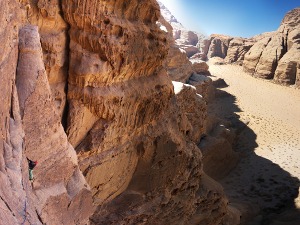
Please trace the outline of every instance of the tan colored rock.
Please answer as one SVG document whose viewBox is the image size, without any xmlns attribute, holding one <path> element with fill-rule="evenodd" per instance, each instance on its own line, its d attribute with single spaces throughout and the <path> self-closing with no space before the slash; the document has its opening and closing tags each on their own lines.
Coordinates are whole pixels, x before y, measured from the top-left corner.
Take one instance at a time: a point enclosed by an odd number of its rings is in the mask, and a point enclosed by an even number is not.
<svg viewBox="0 0 300 225">
<path fill-rule="evenodd" d="M 265 37 L 267 38 L 262 39 L 253 45 L 253 47 L 246 53 L 244 62 L 243 63 L 243 70 L 249 73 L 254 74 L 259 61 L 263 51 L 266 46 L 267 46 L 271 39 L 270 37 Z"/>
<path fill-rule="evenodd" d="M 208 41 L 209 45 L 210 43 L 207 55 L 208 58 L 216 57 L 220 57 L 224 59 L 226 56 L 230 41 L 234 38 L 228 36 L 222 35 L 211 35 L 211 39 L 209 43 Z"/>
<path fill-rule="evenodd" d="M 63 14 L 61 8 L 61 2 L 58 0 L 42 0 L 36 1 L 28 0 L 27 14 L 28 16 L 28 22 L 39 27 L 39 32 L 41 37 L 41 41 L 43 52 L 43 59 L 53 97 L 60 116 L 62 119 L 66 104 L 66 89 L 68 73 L 68 42 L 69 42 L 67 33 L 68 27 L 67 23 L 63 20 Z"/>
<path fill-rule="evenodd" d="M 179 48 L 184 50 L 189 58 L 198 53 L 203 53 L 200 51 L 202 44 L 203 46 L 203 41 L 206 37 L 203 34 L 188 30 L 180 23 L 164 5 L 159 1 L 158 1 L 160 8 L 161 14 L 164 19 L 168 23 L 169 23 L 172 28 L 173 38 L 175 39 L 175 43 Z"/>
<path fill-rule="evenodd" d="M 242 38 L 233 38 L 230 42 L 228 47 L 227 54 L 225 60 L 226 62 L 231 63 L 235 63 L 242 64 L 245 55 L 253 45 L 254 43 L 254 41 L 248 39 Z"/>
<path fill-rule="evenodd" d="M 167 62 L 168 72 L 169 75 L 172 80 L 181 82 L 186 83 L 189 78 L 193 72 L 193 69 L 192 64 L 188 59 L 185 51 L 181 50 L 176 46 L 170 46 Z"/>
<path fill-rule="evenodd" d="M 211 78 L 210 78 L 205 75 L 197 74 L 193 74 L 189 79 L 188 84 L 190 84 L 196 87 L 196 92 L 202 96 L 206 102 L 209 102 L 214 96 L 214 90 L 212 86 L 212 82 Z"/>
<path fill-rule="evenodd" d="M 200 102 L 199 109 L 203 106 L 200 96 L 195 95 L 195 89 L 190 87 L 180 93 L 177 100 L 171 81 L 163 67 L 168 51 L 168 42 L 165 30 L 157 21 L 160 15 L 156 1 L 133 1 L 128 5 L 122 0 L 116 0 L 108 2 L 98 1 L 99 2 L 85 1 L 83 5 L 70 0 L 63 2 L 64 15 L 70 26 L 70 64 L 68 97 L 70 106 L 68 131 L 72 131 L 72 136 L 78 145 L 76 149 L 80 162 L 80 167 L 92 189 L 98 209 L 90 221 L 94 224 L 136 224 L 140 223 L 157 224 L 173 224 L 179 221 L 185 222 L 196 221 L 193 223 L 221 224 L 227 209 L 227 201 L 221 189 L 210 189 L 212 182 L 208 182 L 202 170 L 201 153 L 191 138 L 195 140 L 202 134 L 204 119 L 201 115 L 206 112 L 192 112 L 192 103 Z M 89 131 L 83 121 L 87 121 L 91 118 L 96 120 Z M 184 93 L 188 94 L 190 100 L 184 104 Z M 193 124 L 193 130 L 189 123 L 198 120 L 202 123 Z M 79 119 L 80 123 L 75 122 Z"/>
<path fill-rule="evenodd" d="M 37 216 L 34 208 L 26 192 L 27 186 L 24 181 L 28 180 L 27 164 L 23 152 L 23 143 L 24 133 L 20 116 L 17 90 L 15 84 L 17 62 L 18 60 L 18 32 L 25 16 L 25 10 L 20 6 L 18 1 L 0 1 L 0 39 L 1 43 L 0 64 L 0 75 L 1 79 L 0 86 L 0 98 L 1 102 L 0 107 L 0 192 L 0 223 L 9 225 L 22 224 L 41 224 Z"/>
<path fill-rule="evenodd" d="M 33 185 L 33 190 L 36 194 L 29 193 L 32 199 L 32 203 L 35 207 L 38 214 L 43 223 L 52 224 L 85 224 L 90 216 L 93 212 L 92 196 L 88 186 L 77 164 L 77 156 L 72 146 L 68 143 L 66 135 L 60 122 L 60 118 L 53 99 L 42 59 L 42 51 L 37 27 L 31 26 L 26 26 L 20 32 L 19 55 L 16 84 L 18 92 L 21 116 L 25 134 L 24 140 L 25 154 L 28 159 L 37 160 L 39 163 L 34 170 L 35 179 Z M 25 178 L 25 183 L 30 182 Z"/>
<path fill-rule="evenodd" d="M 168 55 L 166 62 L 167 72 L 170 77 L 173 81 L 177 81 L 181 82 L 186 83 L 188 79 L 191 75 L 193 72 L 192 64 L 187 57 L 187 55 L 186 51 L 182 49 L 176 44 L 172 34 L 173 34 L 173 28 L 167 20 L 162 16 L 160 16 L 159 21 L 160 26 L 162 26 L 166 28 L 167 35 L 168 39 L 169 48 Z M 160 4 L 162 11 L 164 6 L 163 6 L 160 2 Z M 169 21 L 173 20 L 169 18 L 165 15 Z"/>
<path fill-rule="evenodd" d="M 284 84 L 295 84 L 297 79 L 299 59 L 300 39 L 299 37 L 300 29 L 299 20 L 300 8 L 296 8 L 286 14 L 280 26 L 276 32 L 264 34 L 265 38 L 261 39 L 254 45 L 246 55 L 243 66 L 245 71 L 262 78 L 270 79 L 274 79 L 276 82 Z"/>
<path fill-rule="evenodd" d="M 293 48 L 287 52 L 278 63 L 277 70 L 276 68 L 274 80 L 279 83 L 284 84 L 290 85 L 295 84 L 299 86 L 300 62 L 299 63 L 300 53 L 300 47 L 299 49 L 295 48 Z M 296 82 L 297 79 L 297 84 Z"/>
<path fill-rule="evenodd" d="M 182 120 L 189 123 L 185 126 L 186 134 L 193 142 L 198 143 L 201 137 L 206 129 L 207 105 L 202 96 L 198 94 L 196 88 L 190 85 L 177 82 L 173 82 L 175 95 L 179 105 L 187 120 Z"/>
<path fill-rule="evenodd" d="M 207 63 L 203 61 L 197 60 L 198 61 L 193 61 L 193 69 L 195 73 L 200 74 L 206 74 L 210 73 L 208 71 L 209 67 Z"/>
</svg>

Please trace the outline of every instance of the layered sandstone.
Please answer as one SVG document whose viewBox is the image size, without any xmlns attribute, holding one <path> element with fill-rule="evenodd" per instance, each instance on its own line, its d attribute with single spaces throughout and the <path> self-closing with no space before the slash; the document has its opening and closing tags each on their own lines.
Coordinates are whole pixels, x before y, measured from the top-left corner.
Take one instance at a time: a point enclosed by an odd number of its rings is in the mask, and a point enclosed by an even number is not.
<svg viewBox="0 0 300 225">
<path fill-rule="evenodd" d="M 172 84 L 165 67 L 170 43 L 166 29 L 158 23 L 160 12 L 156 1 L 132 1 L 128 3 L 122 0 L 104 1 L 80 1 L 68 0 L 63 2 L 54 1 L 21 1 L 28 20 L 18 21 L 19 2 L 1 3 L 5 10 L 4 16 L 0 18 L 5 26 L 1 35 L 8 45 L 0 59 L 0 72 L 4 75 L 1 84 L 1 95 L 4 105 L 0 107 L 1 128 L 0 163 L 1 175 L 0 202 L 1 206 L 0 219 L 8 224 L 123 224 L 225 224 L 233 215 L 228 207 L 228 203 L 221 186 L 203 172 L 202 154 L 197 145 L 206 130 L 207 104 L 197 88 L 181 83 Z M 31 186 L 28 177 L 27 157 L 39 162 L 34 171 L 35 180 Z M 65 111 L 68 115 L 67 136 L 61 122 Z M 181 68 L 187 75 L 185 81 L 190 77 L 189 68 Z M 181 52 L 181 59 L 187 60 L 185 53 Z M 208 71 L 204 63 L 201 70 Z M 38 26 L 26 26 L 27 22 Z M 22 28 L 18 38 L 19 24 Z M 98 207 L 94 214 L 94 203 Z M 203 97 L 207 90 L 202 90 Z"/>
<path fill-rule="evenodd" d="M 255 42 L 253 39 L 249 39 L 237 37 L 238 38 L 233 38 L 229 43 L 229 44 L 225 60 L 228 63 L 235 63 L 242 64 L 244 59 L 245 55 L 253 45 Z"/>
<path fill-rule="evenodd" d="M 158 25 L 160 25 L 161 29 L 166 31 L 167 33 L 167 38 L 169 47 L 168 52 L 168 54 L 166 62 L 167 72 L 170 77 L 173 81 L 177 81 L 181 82 L 186 83 L 188 79 L 194 71 L 193 68 L 192 64 L 187 57 L 186 51 L 183 50 L 178 47 L 173 36 L 173 27 L 169 24 L 171 23 L 167 22 L 163 16 L 160 16 Z"/>
<path fill-rule="evenodd" d="M 66 105 L 66 95 L 68 71 L 68 36 L 67 34 L 68 26 L 63 17 L 63 13 L 61 8 L 61 4 L 59 0 L 38 0 L 40 1 L 25 0 L 27 11 L 27 19 L 29 23 L 38 26 L 41 40 L 43 55 L 43 59 L 49 82 L 51 88 L 51 92 L 54 98 L 56 107 L 57 107 L 60 117 L 63 117 Z"/>
<path fill-rule="evenodd" d="M 7 224 L 86 224 L 89 217 L 93 212 L 92 197 L 84 178 L 77 165 L 77 157 L 74 150 L 68 142 L 60 121 L 50 89 L 44 65 L 41 45 L 37 27 L 26 26 L 22 28 L 25 23 L 26 9 L 29 9 L 28 5 L 19 5 L 19 2 L 12 1 L 1 3 L 2 16 L 1 21 L 0 37 L 5 46 L 2 50 L 0 57 L 1 87 L 1 97 L 2 103 L 0 109 L 1 128 L 0 149 L 0 180 L 1 184 L 0 193 L 0 199 L 1 208 L 0 215 L 1 221 Z M 34 160 L 38 160 L 39 164 L 34 171 L 35 180 L 31 186 L 28 177 L 28 166 L 26 157 Z"/>
<path fill-rule="evenodd" d="M 225 58 L 226 57 L 230 41 L 232 40 L 232 37 L 223 35 L 211 35 L 210 39 L 209 44 L 208 52 L 206 54 L 208 58 L 217 57 Z"/>
<path fill-rule="evenodd" d="M 54 102 L 51 92 L 42 58 L 42 51 L 37 27 L 31 26 L 26 26 L 20 31 L 19 50 L 19 55 L 16 84 L 19 99 L 20 111 L 24 133 L 24 155 L 30 159 L 37 160 L 39 163 L 35 170 L 35 179 L 33 185 L 33 190 L 27 189 L 27 193 L 29 196 L 30 204 L 34 205 L 36 211 L 42 223 L 53 224 L 85 224 L 93 211 L 92 200 L 92 195 L 78 166 L 76 153 L 67 140 L 67 137 L 60 122 L 60 117 Z M 25 175 L 25 183 L 29 183 L 28 182 Z"/>
<path fill-rule="evenodd" d="M 245 71 L 249 72 L 255 76 L 268 79 L 274 79 L 276 82 L 284 84 L 299 84 L 295 81 L 299 79 L 299 56 L 300 43 L 299 39 L 300 27 L 299 22 L 300 8 L 296 8 L 288 13 L 283 20 L 278 30 L 271 35 L 267 33 L 261 40 L 254 44 L 250 51 L 246 54 L 243 66 Z"/>
<path fill-rule="evenodd" d="M 66 19 L 70 25 L 70 63 L 68 95 L 70 106 L 68 130 L 69 140 L 75 145 L 80 162 L 80 167 L 92 189 L 96 203 L 99 204 L 97 211 L 91 219 L 92 223 L 132 224 L 143 223 L 149 224 L 166 223 L 198 223 L 217 224 L 222 222 L 227 211 L 225 198 L 219 186 L 205 176 L 202 169 L 201 152 L 193 141 L 197 141 L 203 133 L 205 117 L 205 103 L 193 88 L 183 88 L 178 97 L 175 96 L 172 83 L 163 66 L 168 52 L 167 33 L 157 21 L 160 17 L 159 8 L 155 1 L 135 1 L 130 4 L 118 0 L 109 2 L 99 2 L 95 5 L 89 2 L 82 4 L 72 1 L 64 1 L 63 8 Z M 199 112 L 190 111 L 199 103 Z M 84 121 L 90 121 L 92 117 L 92 122 L 86 125 Z M 183 101 L 187 96 L 190 101 Z"/>
</svg>

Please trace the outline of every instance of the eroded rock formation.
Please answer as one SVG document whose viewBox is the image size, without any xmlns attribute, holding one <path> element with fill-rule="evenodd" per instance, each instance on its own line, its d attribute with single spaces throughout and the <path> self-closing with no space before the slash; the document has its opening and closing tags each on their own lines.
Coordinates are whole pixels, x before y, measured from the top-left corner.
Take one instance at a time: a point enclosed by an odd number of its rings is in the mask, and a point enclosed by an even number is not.
<svg viewBox="0 0 300 225">
<path fill-rule="evenodd" d="M 99 1 L 25 1 L 8 4 L 1 3 L 7 13 L 0 19 L 5 25 L 0 37 L 7 41 L 0 59 L 0 69 L 3 80 L 0 85 L 4 105 L 0 107 L 1 111 L 0 180 L 1 211 L 0 218 L 8 224 L 97 224 L 223 224 L 233 216 L 221 186 L 203 172 L 202 154 L 197 145 L 206 130 L 207 104 L 197 88 L 181 83 L 172 83 L 165 67 L 170 43 L 167 31 L 157 22 L 160 17 L 159 5 L 153 0 L 133 1 L 129 3 L 123 0 Z M 32 186 L 29 181 L 26 157 L 39 161 L 34 171 L 35 179 Z M 65 131 L 61 123 L 65 113 L 69 115 Z M 187 75 L 187 80 L 192 75 L 182 68 Z M 203 64 L 204 73 L 208 68 Z"/>
<path fill-rule="evenodd" d="M 60 118 L 53 99 L 42 59 L 42 50 L 37 27 L 27 26 L 20 30 L 19 45 L 19 55 L 16 84 L 19 99 L 20 111 L 24 132 L 24 154 L 30 159 L 38 160 L 39 164 L 35 169 L 34 192 L 30 193 L 32 201 L 42 222 L 49 224 L 82 224 L 86 223 L 93 210 L 91 193 L 81 172 L 78 167 L 76 152 L 69 143 L 63 128 L 60 122 Z"/>
<path fill-rule="evenodd" d="M 284 84 L 298 84 L 299 76 L 300 43 L 299 39 L 300 27 L 299 22 L 300 8 L 296 8 L 288 13 L 283 20 L 278 30 L 271 35 L 267 34 L 251 48 L 247 54 L 246 54 L 243 66 L 245 71 L 252 73 L 255 76 L 268 79 L 274 79 L 276 82 Z"/>
<path fill-rule="evenodd" d="M 172 14 L 162 3 L 158 1 L 158 2 L 160 6 L 162 17 L 171 25 L 172 29 L 171 34 L 173 34 L 173 37 L 175 41 L 176 46 L 185 51 L 189 59 L 195 55 L 200 54 L 202 55 L 202 51 L 201 51 L 204 46 L 203 41 L 206 38 L 204 34 L 199 33 L 192 31 L 186 29 Z M 200 58 L 203 59 L 202 57 Z"/>
<path fill-rule="evenodd" d="M 20 9 L 19 3 L 13 1 L 8 4 L 3 4 L 5 10 L 10 16 L 6 15 L 2 18 L 10 18 L 10 21 L 6 19 L 8 27 L 1 28 L 1 36 L 6 42 L 6 47 L 1 55 L 1 64 L 0 68 L 2 80 L 1 94 L 4 103 L 1 108 L 1 119 L 2 123 L 1 132 L 0 156 L 1 162 L 1 175 L 0 180 L 1 184 L 0 201 L 1 206 L 0 217 L 7 224 L 86 224 L 93 211 L 92 196 L 88 186 L 78 167 L 76 153 L 68 142 L 60 121 L 60 117 L 53 100 L 45 70 L 39 36 L 37 27 L 28 26 L 22 27 L 25 10 Z M 34 171 L 35 177 L 34 183 L 31 185 L 28 178 L 28 167 L 26 157 L 31 159 L 38 160 L 39 164 Z"/>
</svg>

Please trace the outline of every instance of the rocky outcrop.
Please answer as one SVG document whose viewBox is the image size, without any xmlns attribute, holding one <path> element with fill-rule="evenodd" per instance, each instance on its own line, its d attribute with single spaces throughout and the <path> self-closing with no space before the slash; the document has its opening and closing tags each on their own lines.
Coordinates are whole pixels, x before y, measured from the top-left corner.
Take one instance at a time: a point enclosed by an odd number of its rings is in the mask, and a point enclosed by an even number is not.
<svg viewBox="0 0 300 225">
<path fill-rule="evenodd" d="M 206 54 L 208 58 L 217 57 L 225 58 L 226 57 L 230 41 L 232 40 L 232 37 L 227 36 L 223 35 L 211 35 L 210 40 L 208 43 L 209 45 L 208 51 Z"/>
<path fill-rule="evenodd" d="M 1 3 L 6 12 L 0 19 L 5 26 L 0 36 L 8 44 L 0 58 L 0 72 L 4 75 L 1 84 L 1 95 L 4 105 L 0 107 L 1 131 L 0 146 L 0 219 L 8 224 L 92 224 L 226 224 L 232 215 L 221 186 L 203 172 L 202 153 L 197 146 L 206 129 L 207 104 L 197 88 L 181 83 L 172 84 L 165 67 L 170 41 L 164 28 L 158 21 L 160 14 L 156 1 L 132 1 L 128 3 L 122 0 L 104 1 L 26 1 L 22 2 L 25 21 L 19 12 L 19 2 Z M 39 161 L 34 171 L 35 181 L 31 184 L 28 178 L 28 168 L 26 157 Z M 62 123 L 66 111 L 68 115 L 68 123 L 64 130 Z M 188 60 L 185 53 L 181 52 L 183 60 Z M 19 26 L 23 27 L 18 38 Z M 182 71 L 187 71 L 181 63 Z"/>
<path fill-rule="evenodd" d="M 183 51 L 185 50 L 179 48 L 175 43 L 175 41 L 172 34 L 173 33 L 173 29 L 171 25 L 163 18 L 165 17 L 160 16 L 158 25 L 162 28 L 161 29 L 166 31 L 167 33 L 167 38 L 169 47 L 168 54 L 166 62 L 167 72 L 171 79 L 175 81 L 179 81 L 185 83 L 191 75 L 193 73 L 193 69 L 192 64 L 187 57 L 186 51 Z"/>
<path fill-rule="evenodd" d="M 0 55 L 1 91 L 1 97 L 0 118 L 1 122 L 0 133 L 0 181 L 1 185 L 0 192 L 0 220 L 6 224 L 85 224 L 88 220 L 89 216 L 93 213 L 92 196 L 82 174 L 79 170 L 77 163 L 77 158 L 74 150 L 68 142 L 60 121 L 51 93 L 42 58 L 42 51 L 37 27 L 22 27 L 25 23 L 26 9 L 30 9 L 30 5 L 20 5 L 17 1 L 1 2 L 1 20 L 0 36 L 4 47 Z M 35 180 L 31 186 L 28 177 L 28 165 L 26 157 L 36 160 L 40 162 L 34 171 Z"/>
<path fill-rule="evenodd" d="M 242 38 L 237 37 L 239 38 L 233 38 L 229 43 L 229 44 L 226 57 L 225 56 L 225 61 L 228 63 L 237 63 L 241 65 L 243 62 L 245 55 L 253 45 L 255 43 L 254 40 L 250 39 Z"/>
<path fill-rule="evenodd" d="M 172 28 L 172 32 L 175 43 L 179 48 L 185 51 L 188 58 L 190 58 L 195 55 L 201 53 L 202 46 L 204 46 L 203 41 L 206 38 L 203 34 L 188 30 L 175 18 L 172 14 L 162 3 L 158 1 L 160 8 L 162 16 L 171 26 Z"/>
<path fill-rule="evenodd" d="M 33 185 L 33 190 L 27 189 L 27 193 L 31 201 L 30 204 L 33 204 L 42 223 L 53 224 L 85 224 L 88 220 L 89 216 L 93 213 L 92 196 L 88 186 L 81 172 L 78 167 L 76 153 L 73 148 L 68 142 L 63 128 L 60 122 L 60 118 L 51 94 L 50 88 L 42 59 L 42 51 L 37 27 L 27 26 L 20 31 L 19 54 L 16 85 L 19 99 L 20 111 L 24 132 L 24 154 L 30 159 L 37 160 L 39 163 L 35 170 L 35 179 Z"/>
<path fill-rule="evenodd" d="M 49 82 L 51 88 L 51 92 L 55 100 L 55 104 L 58 110 L 60 117 L 63 117 L 66 106 L 66 95 L 68 71 L 68 46 L 69 42 L 67 33 L 68 27 L 67 23 L 63 20 L 63 14 L 59 0 L 40 0 L 36 2 L 32 1 L 23 1 L 28 2 L 26 6 L 27 8 L 27 19 L 29 23 L 38 26 L 43 52 L 43 59 Z"/>
<path fill-rule="evenodd" d="M 288 13 L 283 20 L 278 30 L 271 34 L 265 34 L 265 37 L 253 45 L 249 52 L 246 54 L 243 66 L 245 71 L 249 72 L 255 76 L 268 79 L 274 79 L 276 82 L 284 84 L 295 84 L 299 73 L 298 71 L 299 65 L 299 46 L 300 41 L 299 37 L 300 29 L 299 22 L 300 8 L 296 8 Z"/>
<path fill-rule="evenodd" d="M 160 15 L 158 6 L 155 1 L 134 2 L 127 4 L 119 0 L 108 2 L 99 2 L 95 5 L 89 2 L 82 5 L 72 1 L 65 1 L 63 6 L 65 17 L 70 25 L 70 63 L 68 96 L 70 105 L 68 132 L 70 141 L 75 145 L 80 162 L 80 167 L 92 189 L 98 209 L 91 219 L 92 223 L 132 224 L 143 223 L 149 224 L 166 223 L 195 223 L 218 224 L 223 221 L 227 212 L 226 201 L 220 187 L 212 188 L 214 182 L 206 178 L 202 170 L 201 153 L 194 142 L 201 136 L 205 119 L 202 109 L 205 105 L 193 88 L 189 91 L 181 91 L 182 95 L 175 96 L 172 84 L 163 66 L 168 51 L 167 47 L 166 32 L 156 23 Z M 191 112 L 196 103 L 200 103 L 199 108 L 200 112 Z M 189 100 L 182 106 L 184 93 L 188 94 Z M 92 117 L 95 123 L 84 124 Z"/>
</svg>

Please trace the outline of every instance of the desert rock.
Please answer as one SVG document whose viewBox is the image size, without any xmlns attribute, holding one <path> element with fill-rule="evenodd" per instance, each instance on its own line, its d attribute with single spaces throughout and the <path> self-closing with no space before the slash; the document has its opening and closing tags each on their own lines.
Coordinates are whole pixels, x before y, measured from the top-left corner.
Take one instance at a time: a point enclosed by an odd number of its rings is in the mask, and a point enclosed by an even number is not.
<svg viewBox="0 0 300 225">
<path fill-rule="evenodd" d="M 78 167 L 76 153 L 72 146 L 68 143 L 64 130 L 60 122 L 60 118 L 52 96 L 46 73 L 42 59 L 42 51 L 37 27 L 31 26 L 26 26 L 20 31 L 19 58 L 18 63 L 16 84 L 19 98 L 20 112 L 25 135 L 24 138 L 24 152 L 27 158 L 39 161 L 39 165 L 35 170 L 35 179 L 33 185 L 35 192 L 34 196 L 28 189 L 27 193 L 31 196 L 32 200 L 31 204 L 35 205 L 38 214 L 43 223 L 52 224 L 83 224 L 87 222 L 89 217 L 93 212 L 92 197 L 91 192 L 81 172 Z"/>
<path fill-rule="evenodd" d="M 207 54 L 208 59 L 209 58 L 216 57 L 220 57 L 224 59 L 226 57 L 230 41 L 232 40 L 232 37 L 227 36 L 223 35 L 211 35 L 210 39 L 209 43 L 208 41 L 209 46 Z"/>
<path fill-rule="evenodd" d="M 43 59 L 49 82 L 51 88 L 51 92 L 55 100 L 55 104 L 58 110 L 60 116 L 62 119 L 66 106 L 66 94 L 68 71 L 68 34 L 67 36 L 68 25 L 64 20 L 60 2 L 57 0 L 53 0 L 47 1 L 43 0 L 38 2 L 32 1 L 28 1 L 27 6 L 27 18 L 30 24 L 38 26 L 43 52 Z"/>
<path fill-rule="evenodd" d="M 264 37 L 255 44 L 253 46 L 246 55 L 243 66 L 245 71 L 262 78 L 270 79 L 274 79 L 276 82 L 284 84 L 295 84 L 298 76 L 299 60 L 299 34 L 300 30 L 299 21 L 300 8 L 296 8 L 288 13 L 283 20 L 278 30 L 271 35 L 266 33 Z"/>
</svg>

